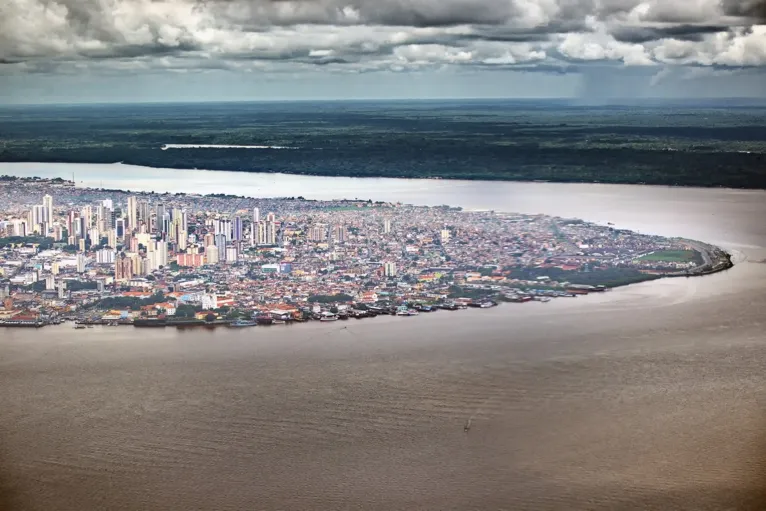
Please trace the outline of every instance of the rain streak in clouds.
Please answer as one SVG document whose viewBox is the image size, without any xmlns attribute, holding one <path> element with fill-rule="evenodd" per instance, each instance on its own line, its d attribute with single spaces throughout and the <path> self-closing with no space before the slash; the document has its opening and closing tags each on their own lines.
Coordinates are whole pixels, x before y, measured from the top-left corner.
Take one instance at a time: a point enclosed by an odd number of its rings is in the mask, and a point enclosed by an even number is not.
<svg viewBox="0 0 766 511">
<path fill-rule="evenodd" d="M 400 72 L 446 68 L 501 69 L 564 73 L 596 65 L 655 68 L 659 80 L 670 69 L 717 72 L 759 71 L 766 63 L 766 2 L 758 0 L 263 0 L 5 0 L 0 3 L 0 74 L 49 73 L 120 73 L 159 70 L 186 72 L 216 69 L 272 73 L 320 70 L 331 73 Z"/>
</svg>

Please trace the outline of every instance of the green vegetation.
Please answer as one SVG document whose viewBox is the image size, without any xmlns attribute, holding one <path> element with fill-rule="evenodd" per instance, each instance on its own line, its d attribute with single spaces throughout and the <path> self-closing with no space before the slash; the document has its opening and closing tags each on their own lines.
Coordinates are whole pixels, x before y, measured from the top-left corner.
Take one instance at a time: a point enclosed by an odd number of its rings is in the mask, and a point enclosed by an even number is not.
<svg viewBox="0 0 766 511">
<path fill-rule="evenodd" d="M 658 276 L 645 274 L 634 268 L 611 268 L 600 270 L 586 271 L 570 271 L 557 268 L 513 268 L 510 277 L 514 279 L 535 281 L 537 277 L 546 276 L 559 283 L 566 282 L 570 284 L 615 287 L 651 280 L 659 278 Z M 543 281 L 540 286 L 547 286 Z"/>
<path fill-rule="evenodd" d="M 66 289 L 70 291 L 91 290 L 97 289 L 97 282 L 91 282 L 81 281 L 73 279 L 66 279 Z"/>
<path fill-rule="evenodd" d="M 0 248 L 4 248 L 13 245 L 38 245 L 39 250 L 45 250 L 53 247 L 54 239 L 50 237 L 36 236 L 13 236 L 9 237 L 0 238 Z"/>
<path fill-rule="evenodd" d="M 126 309 L 137 310 L 144 306 L 166 301 L 164 296 L 160 291 L 146 298 L 124 297 L 110 297 L 102 299 L 90 305 L 91 308 L 104 310 L 107 309 Z"/>
<path fill-rule="evenodd" d="M 766 109 L 758 106 L 721 108 L 717 105 L 653 105 L 637 108 L 576 106 L 563 101 L 485 101 L 371 102 L 344 103 L 342 109 L 319 103 L 161 105 L 38 107 L 8 107 L 0 109 L 0 161 L 23 161 L 105 163 L 119 162 L 156 167 L 304 174 L 308 175 L 506 180 L 542 180 L 567 182 L 644 183 L 653 184 L 766 188 Z M 160 149 L 165 144 L 283 145 L 297 148 L 292 150 L 204 149 Z"/>
<path fill-rule="evenodd" d="M 692 250 L 665 250 L 663 251 L 657 251 L 639 258 L 639 260 L 648 261 L 664 262 L 683 263 L 694 262 L 701 265 L 703 261 L 701 255 L 698 251 Z"/>
<path fill-rule="evenodd" d="M 187 304 L 179 304 L 176 308 L 176 312 L 175 316 L 182 318 L 193 318 L 197 312 L 202 311 L 201 307 L 197 307 Z"/>
</svg>

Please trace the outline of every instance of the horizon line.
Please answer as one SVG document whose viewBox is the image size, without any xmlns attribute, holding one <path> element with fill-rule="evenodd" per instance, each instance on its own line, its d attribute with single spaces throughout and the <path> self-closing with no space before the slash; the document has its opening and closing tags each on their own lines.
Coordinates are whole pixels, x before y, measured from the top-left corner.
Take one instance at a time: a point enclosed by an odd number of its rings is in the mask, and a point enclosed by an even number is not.
<svg viewBox="0 0 766 511">
<path fill-rule="evenodd" d="M 750 96 L 710 97 L 629 97 L 622 98 L 618 97 L 596 99 L 571 96 L 525 97 L 498 96 L 484 97 L 457 97 L 429 98 L 418 97 L 400 98 L 371 97 L 367 98 L 270 98 L 250 99 L 166 100 L 108 101 L 34 102 L 0 103 L 0 108 L 25 107 L 97 106 L 140 105 L 177 105 L 200 104 L 229 104 L 304 103 L 363 103 L 377 102 L 381 103 L 430 102 L 489 102 L 504 101 L 532 103 L 537 102 L 551 102 L 578 103 L 584 106 L 612 106 L 647 103 L 718 103 L 737 102 L 766 104 L 766 98 Z"/>
</svg>

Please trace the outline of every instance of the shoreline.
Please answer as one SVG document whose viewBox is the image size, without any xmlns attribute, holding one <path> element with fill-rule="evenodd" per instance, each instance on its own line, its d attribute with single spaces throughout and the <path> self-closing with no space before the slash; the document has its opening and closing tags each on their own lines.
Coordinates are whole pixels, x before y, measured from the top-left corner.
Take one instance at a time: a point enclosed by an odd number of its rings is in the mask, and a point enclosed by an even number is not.
<svg viewBox="0 0 766 511">
<path fill-rule="evenodd" d="M 667 183 L 657 183 L 634 181 L 571 180 L 511 179 L 494 179 L 483 176 L 479 178 L 473 178 L 465 176 L 457 177 L 427 176 L 422 177 L 400 176 L 377 176 L 346 174 L 323 174 L 311 172 L 258 171 L 202 168 L 188 166 L 166 167 L 127 163 L 123 161 L 97 162 L 78 162 L 58 160 L 52 161 L 12 161 L 0 160 L 0 165 L 67 165 L 76 166 L 80 165 L 132 167 L 146 169 L 153 171 L 161 170 L 176 171 L 193 171 L 214 173 L 225 172 L 240 174 L 248 174 L 266 176 L 295 176 L 319 178 L 340 178 L 364 180 L 374 180 L 378 179 L 416 181 L 445 181 L 451 183 L 477 183 L 475 182 L 569 185 L 635 186 L 668 189 L 712 190 L 726 190 L 736 192 L 766 192 L 766 188 L 750 187 L 734 187 L 722 185 L 690 185 Z M 284 150 L 293 150 L 297 148 L 285 147 Z M 0 171 L 1 176 L 6 171 Z M 32 177 L 30 176 L 16 176 L 20 177 Z M 79 187 L 75 181 L 75 187 Z"/>
</svg>

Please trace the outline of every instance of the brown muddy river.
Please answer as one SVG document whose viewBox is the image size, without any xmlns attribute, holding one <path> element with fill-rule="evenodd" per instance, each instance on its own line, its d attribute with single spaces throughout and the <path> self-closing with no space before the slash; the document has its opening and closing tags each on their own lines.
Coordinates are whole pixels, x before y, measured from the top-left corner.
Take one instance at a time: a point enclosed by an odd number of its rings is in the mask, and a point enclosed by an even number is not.
<svg viewBox="0 0 766 511">
<path fill-rule="evenodd" d="M 2 509 L 39 510 L 229 510 L 766 510 L 766 264 L 755 262 L 766 259 L 766 193 L 760 192 L 584 185 L 412 182 L 423 202 L 575 216 L 663 234 L 682 235 L 720 244 L 734 252 L 738 263 L 731 271 L 707 277 L 650 282 L 588 297 L 451 312 L 443 311 L 409 318 L 383 317 L 349 322 L 210 331 L 200 330 L 50 327 L 37 331 L 6 329 L 0 335 L 0 493 Z M 370 186 L 369 197 L 382 200 L 386 187 Z"/>
</svg>

